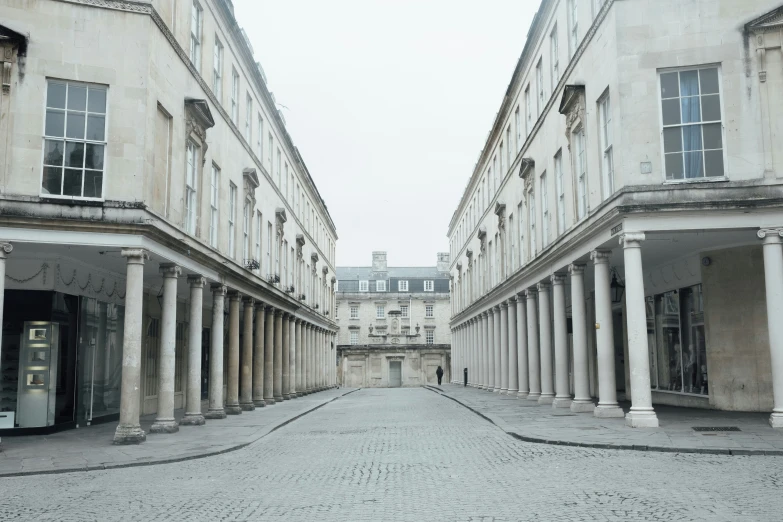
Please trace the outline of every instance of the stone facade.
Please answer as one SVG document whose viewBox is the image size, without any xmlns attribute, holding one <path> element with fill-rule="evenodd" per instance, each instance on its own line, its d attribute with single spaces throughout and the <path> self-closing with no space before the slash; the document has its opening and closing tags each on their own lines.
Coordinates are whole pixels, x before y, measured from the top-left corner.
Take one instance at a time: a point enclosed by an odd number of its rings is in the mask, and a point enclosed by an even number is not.
<svg viewBox="0 0 783 522">
<path fill-rule="evenodd" d="M 432 268 L 388 267 L 386 252 L 373 252 L 372 267 L 337 267 L 338 288 L 336 294 L 338 331 L 338 374 L 345 385 L 385 387 L 390 386 L 417 386 L 430 381 L 432 373 L 440 364 L 448 376 L 447 362 L 450 356 L 451 333 L 449 327 L 450 304 L 447 253 L 438 253 L 438 263 Z M 400 382 L 389 378 L 390 363 L 401 362 Z"/>
<path fill-rule="evenodd" d="M 487 141 L 449 227 L 453 289 L 451 324 L 455 335 L 455 367 L 468 367 L 473 385 L 603 416 L 619 416 L 618 397 L 633 401 L 625 420 L 631 427 L 657 426 L 653 403 L 748 411 L 771 411 L 772 426 L 783 426 L 783 334 L 775 319 L 781 312 L 781 247 L 783 163 L 775 145 L 783 112 L 781 53 L 783 10 L 778 2 L 609 0 L 603 1 L 543 0 Z"/>
<path fill-rule="evenodd" d="M 68 384 L 57 383 L 48 415 L 22 427 L 48 428 L 57 423 L 89 424 L 100 417 L 120 420 L 115 443 L 134 443 L 146 438 L 138 423 L 139 414 L 158 413 L 153 432 L 170 433 L 177 430 L 173 409 L 186 408 L 185 424 L 202 425 L 204 421 L 262 406 L 334 385 L 333 360 L 335 226 L 300 153 L 290 138 L 261 68 L 234 16 L 231 0 L 80 1 L 45 0 L 31 3 L 0 0 L 3 73 L 0 127 L 0 237 L 7 246 L 2 257 L 6 299 L 2 357 L 27 350 L 25 334 L 40 321 L 42 334 L 60 331 Z M 23 403 L 3 395 L 2 410 L 15 411 Z M 76 359 L 97 369 L 74 375 Z M 40 380 L 46 373 L 26 375 L 20 365 L 20 379 Z M 77 393 L 76 405 L 57 397 Z M 281 394 L 265 394 L 264 380 Z M 201 399 L 208 399 L 208 410 L 202 412 Z"/>
</svg>

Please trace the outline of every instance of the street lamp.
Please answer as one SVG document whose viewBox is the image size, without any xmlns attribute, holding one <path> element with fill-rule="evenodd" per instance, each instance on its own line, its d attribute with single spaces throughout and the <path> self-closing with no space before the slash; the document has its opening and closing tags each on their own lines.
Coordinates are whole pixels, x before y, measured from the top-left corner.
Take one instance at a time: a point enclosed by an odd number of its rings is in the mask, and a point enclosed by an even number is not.
<svg viewBox="0 0 783 522">
<path fill-rule="evenodd" d="M 611 296 L 613 303 L 621 303 L 624 293 L 625 285 L 618 281 L 617 271 L 612 267 L 612 279 L 610 284 Z"/>
</svg>

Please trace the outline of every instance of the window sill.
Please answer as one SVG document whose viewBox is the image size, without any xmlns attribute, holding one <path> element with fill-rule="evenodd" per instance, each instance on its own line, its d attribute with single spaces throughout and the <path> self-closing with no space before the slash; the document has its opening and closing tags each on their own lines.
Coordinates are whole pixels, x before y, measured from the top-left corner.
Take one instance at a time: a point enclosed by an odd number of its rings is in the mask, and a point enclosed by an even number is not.
<svg viewBox="0 0 783 522">
<path fill-rule="evenodd" d="M 58 202 L 81 203 L 92 204 L 101 204 L 105 202 L 104 198 L 94 198 L 71 196 L 67 196 L 47 194 L 40 194 L 39 198 L 43 200 L 55 200 Z"/>
<path fill-rule="evenodd" d="M 708 177 L 687 179 L 677 180 L 664 180 L 663 185 L 671 185 L 694 184 L 707 183 L 726 182 L 731 181 L 725 176 L 720 176 L 718 177 Z"/>
</svg>

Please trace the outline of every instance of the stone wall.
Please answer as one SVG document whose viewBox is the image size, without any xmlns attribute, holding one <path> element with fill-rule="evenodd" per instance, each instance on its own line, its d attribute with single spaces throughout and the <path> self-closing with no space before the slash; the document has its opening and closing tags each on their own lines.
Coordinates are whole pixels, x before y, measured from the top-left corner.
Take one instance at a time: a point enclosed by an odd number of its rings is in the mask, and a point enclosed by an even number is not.
<svg viewBox="0 0 783 522">
<path fill-rule="evenodd" d="M 402 387 L 415 387 L 427 384 L 437 384 L 436 370 L 439 364 L 444 369 L 443 382 L 450 382 L 450 347 L 442 345 L 420 346 L 401 346 L 384 345 L 380 346 L 338 346 L 338 383 L 348 387 L 390 387 L 390 361 L 401 361 Z"/>
</svg>

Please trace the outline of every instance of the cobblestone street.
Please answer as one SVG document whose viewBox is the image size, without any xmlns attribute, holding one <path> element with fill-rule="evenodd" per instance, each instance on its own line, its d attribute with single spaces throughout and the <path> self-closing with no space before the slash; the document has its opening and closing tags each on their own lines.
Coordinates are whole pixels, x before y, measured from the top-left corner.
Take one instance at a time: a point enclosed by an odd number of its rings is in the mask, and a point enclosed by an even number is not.
<svg viewBox="0 0 783 522">
<path fill-rule="evenodd" d="M 348 395 L 289 424 L 248 447 L 233 453 L 182 463 L 124 469 L 0 479 L 0 510 L 3 520 L 74 521 L 99 520 L 293 520 L 312 521 L 439 520 L 450 521 L 571 520 L 779 520 L 783 507 L 783 458 L 654 453 L 564 447 L 520 442 L 457 403 L 422 388 L 404 389 L 364 389 Z"/>
</svg>

